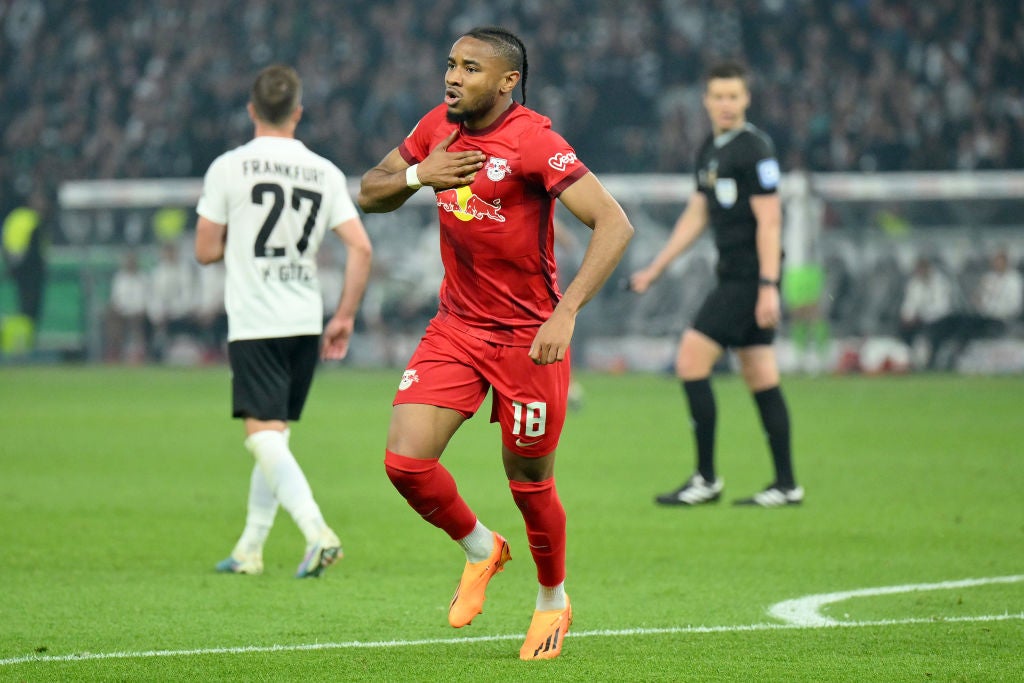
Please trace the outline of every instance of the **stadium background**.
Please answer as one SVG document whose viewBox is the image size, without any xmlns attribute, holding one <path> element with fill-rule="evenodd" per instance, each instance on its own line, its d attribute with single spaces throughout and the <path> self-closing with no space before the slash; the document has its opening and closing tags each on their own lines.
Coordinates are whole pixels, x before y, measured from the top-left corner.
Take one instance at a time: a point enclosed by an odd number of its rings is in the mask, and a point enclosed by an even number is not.
<svg viewBox="0 0 1024 683">
<path fill-rule="evenodd" d="M 637 301 L 616 285 L 660 245 L 681 207 L 696 145 L 708 130 L 700 102 L 700 77 L 709 62 L 735 56 L 752 65 L 754 99 L 749 118 L 773 136 L 787 178 L 810 183 L 801 206 L 787 203 L 788 263 L 814 260 L 826 266 L 826 292 L 821 305 L 835 338 L 827 363 L 839 369 L 869 341 L 893 338 L 899 295 L 915 255 L 933 253 L 964 288 L 972 282 L 994 244 L 1008 244 L 1016 264 L 1024 254 L 1019 235 L 1024 162 L 1024 10 L 1019 2 L 941 0 L 933 3 L 790 0 L 645 1 L 354 2 L 341 4 L 285 2 L 49 2 L 18 0 L 0 6 L 0 215 L 35 198 L 49 247 L 47 287 L 35 358 L 103 358 L 102 318 L 113 271 L 126 247 L 137 248 L 147 268 L 155 262 L 160 241 L 179 235 L 187 249 L 194 187 L 141 201 L 124 181 L 145 180 L 147 193 L 178 178 L 197 179 L 216 155 L 252 135 L 244 107 L 253 72 L 274 60 L 295 64 L 305 80 L 305 116 L 298 135 L 358 180 L 439 98 L 443 63 L 453 36 L 475 24 L 505 24 L 523 36 L 529 52 L 528 104 L 551 117 L 592 169 L 613 183 L 639 230 L 626 262 L 581 321 L 578 356 L 586 366 L 604 369 L 655 369 L 667 363 L 675 340 L 699 301 L 713 255 L 706 243 L 679 262 L 651 295 Z M 403 302 L 427 296 L 437 274 L 430 272 L 429 202 L 367 222 L 377 246 L 378 266 L 361 323 L 366 336 L 353 350 L 352 363 L 398 364 L 425 318 Z M 1019 371 L 1024 365 L 1019 339 L 969 354 L 961 368 L 970 371 Z M 900 192 L 871 192 L 866 180 L 907 172 L 947 173 L 970 180 L 959 192 L 936 192 L 933 176 L 907 176 Z M 114 180 L 114 190 L 76 210 L 60 203 L 62 187 L 82 180 Z M 0 293 L 5 319 L 13 312 L 13 284 L 5 268 Z M 830 174 L 849 174 L 839 195 L 815 191 Z M 784 364 L 795 370 L 786 327 L 779 342 Z M 570 274 L 578 253 L 561 253 L 564 273 Z M 197 356 L 185 347 L 175 358 L 186 363 Z"/>
<path fill-rule="evenodd" d="M 396 495 L 379 466 L 396 371 L 342 367 L 322 372 L 293 440 L 325 511 L 344 526 L 345 564 L 312 584 L 291 578 L 303 541 L 281 520 L 267 549 L 267 573 L 253 584 L 212 570 L 241 519 L 250 462 L 229 419 L 227 368 L 33 364 L 8 354 L 0 364 L 0 680 L 478 680 L 645 681 L 1024 681 L 1024 604 L 1020 373 L 1012 352 L 989 355 L 1015 376 L 785 377 L 800 475 L 809 495 L 802 509 L 759 511 L 725 505 L 683 511 L 652 505 L 651 495 L 689 467 L 689 430 L 677 383 L 664 374 L 580 372 L 587 393 L 560 445 L 559 490 L 569 511 L 572 596 L 578 614 L 564 656 L 540 669 L 515 658 L 536 582 L 520 517 L 499 471 L 494 425 L 471 419 L 445 456 L 475 510 L 508 535 L 518 557 L 489 593 L 487 615 L 467 633 L 450 631 L 444 615 L 462 557 Z M 850 2 L 742 1 L 245 2 L 0 0 L 0 215 L 38 193 L 49 247 L 46 301 L 38 347 L 28 360 L 102 358 L 97 333 L 113 268 L 129 246 L 151 267 L 162 238 L 190 228 L 197 179 L 212 155 L 249 137 L 241 106 L 254 71 L 272 59 L 296 61 L 309 88 L 302 137 L 357 178 L 439 96 L 441 68 L 453 35 L 471 24 L 502 21 L 523 34 L 531 50 L 530 104 L 551 115 L 623 201 L 639 229 L 623 271 L 585 312 L 577 331 L 596 368 L 638 368 L 674 344 L 709 262 L 705 242 L 644 299 L 627 298 L 615 283 L 662 241 L 680 207 L 695 142 L 706 131 L 696 79 L 710 58 L 736 50 L 756 68 L 752 119 L 776 135 L 786 176 L 788 236 L 820 226 L 819 240 L 795 245 L 826 264 L 832 296 L 844 280 L 851 297 L 827 308 L 836 339 L 885 338 L 893 297 L 914 252 L 934 249 L 959 276 L 993 244 L 1006 242 L 1021 261 L 1022 4 L 1015 1 Z M 764 485 L 770 467 L 753 407 L 741 377 L 716 378 L 722 467 L 732 497 Z M 425 191 L 414 204 L 371 227 L 380 267 L 367 308 L 382 310 L 429 255 L 411 246 L 435 220 Z M 822 608 L 839 627 L 791 628 L 766 612 L 782 600 L 874 588 L 869 595 Z M 0 275 L 0 315 L 12 314 L 12 284 L 5 268 Z M 925 585 L 945 590 L 889 593 Z"/>
</svg>

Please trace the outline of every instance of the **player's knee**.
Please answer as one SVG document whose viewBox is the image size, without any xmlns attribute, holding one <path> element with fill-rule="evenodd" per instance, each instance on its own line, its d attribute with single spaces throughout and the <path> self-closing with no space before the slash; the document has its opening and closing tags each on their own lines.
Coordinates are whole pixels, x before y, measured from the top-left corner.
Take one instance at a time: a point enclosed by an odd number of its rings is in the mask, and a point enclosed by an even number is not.
<svg viewBox="0 0 1024 683">
<path fill-rule="evenodd" d="M 510 482 L 521 482 L 536 483 L 551 479 L 554 475 L 555 451 L 540 457 L 530 457 L 515 453 L 506 446 L 503 450 L 503 462 L 506 474 Z"/>
<path fill-rule="evenodd" d="M 675 370 L 677 378 L 684 381 L 691 381 L 705 378 L 709 376 L 713 363 L 706 362 L 696 357 L 692 354 L 681 353 L 676 361 Z"/>
<path fill-rule="evenodd" d="M 745 383 L 750 391 L 756 393 L 778 386 L 780 383 L 780 379 L 777 373 L 768 372 L 744 371 L 743 375 Z"/>
<path fill-rule="evenodd" d="M 702 379 L 708 377 L 722 352 L 713 341 L 694 331 L 690 330 L 685 333 L 676 360 L 675 368 L 677 377 L 682 380 L 687 381 Z"/>
<path fill-rule="evenodd" d="M 438 465 L 438 459 L 424 459 L 412 458 L 400 455 L 390 450 L 386 450 L 384 462 L 386 472 L 393 485 L 401 491 L 430 476 Z"/>
<path fill-rule="evenodd" d="M 447 487 L 437 485 L 445 483 L 443 477 L 438 481 L 436 476 L 440 470 L 438 459 L 419 459 L 406 457 L 387 450 L 384 463 L 387 476 L 395 488 L 419 514 L 424 515 L 436 510 L 444 502 L 448 502 Z"/>
</svg>

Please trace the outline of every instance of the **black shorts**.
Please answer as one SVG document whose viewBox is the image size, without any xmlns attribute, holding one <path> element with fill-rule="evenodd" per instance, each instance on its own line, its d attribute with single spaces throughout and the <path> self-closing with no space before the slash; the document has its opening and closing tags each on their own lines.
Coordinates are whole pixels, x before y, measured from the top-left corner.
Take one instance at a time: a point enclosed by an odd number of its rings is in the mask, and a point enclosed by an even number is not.
<svg viewBox="0 0 1024 683">
<path fill-rule="evenodd" d="M 716 288 L 708 296 L 697 313 L 692 328 L 710 338 L 724 348 L 731 347 L 744 347 L 773 344 L 775 328 L 760 328 L 754 318 L 759 286 L 757 280 L 721 280 Z"/>
<path fill-rule="evenodd" d="M 319 335 L 308 335 L 291 337 L 233 341 L 228 344 L 228 354 L 232 375 L 233 416 L 237 418 L 294 421 L 300 418 L 312 381 L 319 356 Z"/>
</svg>

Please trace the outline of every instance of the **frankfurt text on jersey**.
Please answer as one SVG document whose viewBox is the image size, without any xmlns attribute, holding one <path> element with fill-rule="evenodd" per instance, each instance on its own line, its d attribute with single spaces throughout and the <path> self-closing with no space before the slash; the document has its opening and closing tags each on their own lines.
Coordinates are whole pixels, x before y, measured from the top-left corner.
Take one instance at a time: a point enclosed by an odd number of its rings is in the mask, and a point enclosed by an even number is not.
<svg viewBox="0 0 1024 683">
<path fill-rule="evenodd" d="M 278 161 L 255 159 L 247 159 L 242 162 L 244 176 L 257 175 L 273 175 L 315 184 L 323 186 L 324 178 L 324 170 L 315 168 L 299 166 Z"/>
</svg>

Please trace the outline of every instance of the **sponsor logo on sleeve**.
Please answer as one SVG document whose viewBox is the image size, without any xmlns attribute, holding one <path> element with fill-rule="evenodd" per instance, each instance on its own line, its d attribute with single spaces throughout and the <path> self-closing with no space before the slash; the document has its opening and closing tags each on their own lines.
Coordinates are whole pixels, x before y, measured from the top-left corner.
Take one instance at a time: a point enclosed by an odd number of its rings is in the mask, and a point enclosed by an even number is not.
<svg viewBox="0 0 1024 683">
<path fill-rule="evenodd" d="M 558 171 L 563 171 L 567 168 L 575 164 L 578 160 L 577 155 L 573 152 L 565 153 L 559 152 L 548 159 L 548 164 L 554 169 Z"/>
</svg>

